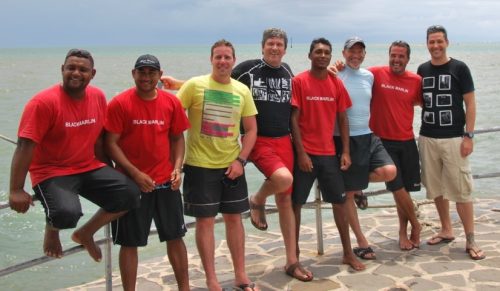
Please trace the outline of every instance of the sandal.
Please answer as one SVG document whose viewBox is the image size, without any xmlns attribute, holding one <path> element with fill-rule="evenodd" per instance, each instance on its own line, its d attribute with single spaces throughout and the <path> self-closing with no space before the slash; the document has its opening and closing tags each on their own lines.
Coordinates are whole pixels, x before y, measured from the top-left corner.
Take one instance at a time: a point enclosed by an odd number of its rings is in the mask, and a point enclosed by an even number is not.
<svg viewBox="0 0 500 291">
<path fill-rule="evenodd" d="M 254 291 L 256 286 L 254 282 L 250 282 L 252 283 L 244 283 L 233 287 L 233 291 L 247 291 L 246 288 L 249 288 Z"/>
<path fill-rule="evenodd" d="M 474 248 L 466 248 L 465 251 L 469 255 L 472 260 L 481 260 L 485 258 L 486 257 L 484 254 L 484 253 L 480 255 L 483 251 L 480 249 L 476 248 L 472 247 Z"/>
<path fill-rule="evenodd" d="M 358 257 L 365 260 L 375 260 L 376 258 L 375 253 L 371 247 L 361 248 L 363 247 L 356 247 L 354 248 L 353 249 L 353 253 Z"/>
<path fill-rule="evenodd" d="M 285 271 L 287 275 L 303 282 L 308 282 L 312 280 L 313 280 L 313 276 L 308 274 L 307 272 L 300 263 L 300 262 L 297 261 L 297 262 L 287 267 L 285 265 Z M 297 268 L 303 275 L 297 275 L 295 272 Z"/>
<path fill-rule="evenodd" d="M 364 191 L 359 191 L 358 193 L 354 194 L 354 200 L 356 204 L 359 209 L 364 210 L 368 207 L 368 203 L 367 196 L 362 192 Z"/>
<path fill-rule="evenodd" d="M 250 218 L 252 225 L 256 228 L 260 230 L 265 231 L 269 228 L 268 227 L 265 214 L 265 205 L 260 205 L 253 203 L 251 198 L 251 196 L 249 200 L 250 208 Z M 254 221 L 251 215 L 253 211 L 257 211 L 258 213 L 258 217 L 259 221 Z"/>
</svg>

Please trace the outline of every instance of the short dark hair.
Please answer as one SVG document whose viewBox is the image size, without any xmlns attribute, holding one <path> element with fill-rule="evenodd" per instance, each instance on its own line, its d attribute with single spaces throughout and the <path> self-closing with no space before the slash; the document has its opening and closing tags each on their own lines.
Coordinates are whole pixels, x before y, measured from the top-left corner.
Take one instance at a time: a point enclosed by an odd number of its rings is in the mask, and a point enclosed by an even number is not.
<svg viewBox="0 0 500 291">
<path fill-rule="evenodd" d="M 448 40 L 447 36 L 447 32 L 443 25 L 433 25 L 429 27 L 428 26 L 426 38 L 428 40 L 430 34 L 436 33 L 440 32 L 443 33 L 445 40 Z"/>
<path fill-rule="evenodd" d="M 329 46 L 331 52 L 332 50 L 332 46 L 329 40 L 325 39 L 327 38 L 319 37 L 321 38 L 317 38 L 312 41 L 310 47 L 309 54 L 311 54 L 314 49 L 315 45 L 320 43 L 325 45 Z"/>
<path fill-rule="evenodd" d="M 228 41 L 224 39 L 222 39 L 217 41 L 212 45 L 211 50 L 211 57 L 213 57 L 213 52 L 216 47 L 224 46 L 229 47 L 231 48 L 232 52 L 233 58 L 235 58 L 235 51 L 234 47 L 231 42 Z"/>
<path fill-rule="evenodd" d="M 392 47 L 396 46 L 398 47 L 402 47 L 407 49 L 407 57 L 410 58 L 411 51 L 410 46 L 406 41 L 398 40 L 393 42 L 392 43 L 389 48 L 389 55 L 392 48 Z"/>
<path fill-rule="evenodd" d="M 274 37 L 278 38 L 282 38 L 284 40 L 285 50 L 287 47 L 288 39 L 285 31 L 279 28 L 269 28 L 265 30 L 264 29 L 262 40 L 262 47 L 264 47 L 265 42 L 270 38 L 274 38 Z"/>
<path fill-rule="evenodd" d="M 70 49 L 66 55 L 64 63 L 65 61 L 65 64 L 69 57 L 76 57 L 88 59 L 90 62 L 92 67 L 94 67 L 94 60 L 90 52 L 86 50 L 82 49 L 78 49 L 74 48 L 75 49 Z"/>
<path fill-rule="evenodd" d="M 309 48 L 309 54 L 311 54 L 314 49 L 314 45 L 315 46 L 319 43 L 326 45 L 330 47 L 330 51 L 332 51 L 332 45 L 329 40 L 323 37 L 319 37 L 312 40 L 311 45 Z"/>
</svg>

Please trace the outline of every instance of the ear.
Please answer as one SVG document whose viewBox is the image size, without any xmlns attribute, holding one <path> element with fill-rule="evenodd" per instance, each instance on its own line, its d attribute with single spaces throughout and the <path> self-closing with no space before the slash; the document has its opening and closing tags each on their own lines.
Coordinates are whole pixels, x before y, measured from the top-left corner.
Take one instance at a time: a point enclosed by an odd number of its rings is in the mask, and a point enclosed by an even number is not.
<svg viewBox="0 0 500 291">
<path fill-rule="evenodd" d="M 93 79 L 95 77 L 96 73 L 96 69 L 92 69 L 92 75 L 91 79 Z"/>
</svg>

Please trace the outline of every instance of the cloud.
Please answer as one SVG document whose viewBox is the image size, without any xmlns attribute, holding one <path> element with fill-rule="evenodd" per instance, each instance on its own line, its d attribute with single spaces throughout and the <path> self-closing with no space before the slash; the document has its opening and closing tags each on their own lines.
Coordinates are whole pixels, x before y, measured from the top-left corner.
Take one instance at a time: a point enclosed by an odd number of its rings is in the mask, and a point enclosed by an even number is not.
<svg viewBox="0 0 500 291">
<path fill-rule="evenodd" d="M 468 1 L 464 0 L 450 1 L 397 1 L 393 0 L 371 1 L 367 0 L 345 1 L 318 0 L 314 1 L 292 0 L 250 0 L 240 1 L 218 0 L 171 1 L 157 0 L 126 1 L 110 0 L 90 0 L 75 2 L 59 0 L 3 0 L 0 16 L 1 47 L 30 46 L 109 45 L 136 45 L 209 43 L 221 38 L 226 38 L 236 43 L 259 43 L 262 30 L 268 27 L 280 27 L 286 30 L 295 42 L 309 42 L 313 37 L 323 36 L 333 39 L 342 39 L 357 34 L 372 42 L 389 42 L 395 39 L 423 42 L 425 38 L 425 28 L 433 24 L 443 24 L 449 31 L 450 39 L 456 41 L 500 41 L 500 35 L 495 28 L 500 26 L 500 1 Z"/>
</svg>

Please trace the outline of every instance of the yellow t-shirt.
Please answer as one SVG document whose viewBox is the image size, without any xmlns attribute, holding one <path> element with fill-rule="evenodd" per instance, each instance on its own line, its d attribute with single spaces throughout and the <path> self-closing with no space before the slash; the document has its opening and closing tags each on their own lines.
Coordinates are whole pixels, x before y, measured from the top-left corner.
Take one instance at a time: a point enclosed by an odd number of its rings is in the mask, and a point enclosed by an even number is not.
<svg viewBox="0 0 500 291">
<path fill-rule="evenodd" d="M 241 118 L 256 115 L 257 111 L 250 90 L 243 84 L 231 78 L 231 84 L 221 84 L 212 79 L 210 74 L 189 79 L 177 92 L 183 106 L 187 111 L 191 127 L 188 131 L 187 135 L 185 163 L 192 166 L 216 169 L 228 167 L 239 155 L 240 147 L 238 140 L 240 129 Z"/>
</svg>

